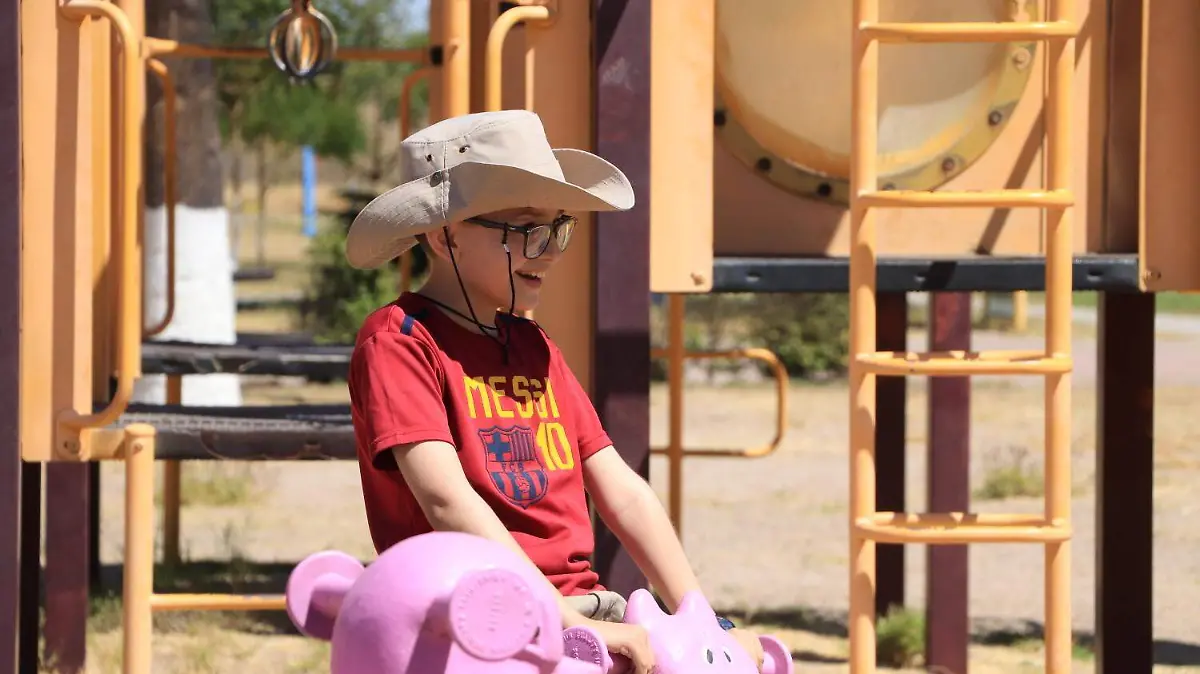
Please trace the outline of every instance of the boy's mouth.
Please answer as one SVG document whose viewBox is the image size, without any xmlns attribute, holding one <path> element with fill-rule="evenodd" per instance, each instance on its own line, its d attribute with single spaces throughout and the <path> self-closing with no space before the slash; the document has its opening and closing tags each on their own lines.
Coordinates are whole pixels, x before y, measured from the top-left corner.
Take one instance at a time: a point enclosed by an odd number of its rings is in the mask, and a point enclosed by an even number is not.
<svg viewBox="0 0 1200 674">
<path fill-rule="evenodd" d="M 541 284 L 543 279 L 543 274 L 539 272 L 516 271 L 515 275 L 532 285 L 536 286 Z"/>
</svg>

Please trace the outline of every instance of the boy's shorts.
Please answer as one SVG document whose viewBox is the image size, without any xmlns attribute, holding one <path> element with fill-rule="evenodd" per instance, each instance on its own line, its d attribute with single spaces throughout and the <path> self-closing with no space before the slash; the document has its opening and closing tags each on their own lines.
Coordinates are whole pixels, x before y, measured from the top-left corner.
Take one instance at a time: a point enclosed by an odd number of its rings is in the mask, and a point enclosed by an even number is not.
<svg viewBox="0 0 1200 674">
<path fill-rule="evenodd" d="M 566 597 L 569 604 L 582 615 L 591 619 L 608 622 L 623 622 L 627 604 L 626 599 L 619 594 L 611 591 L 595 591 L 584 595 L 578 595 Z"/>
</svg>

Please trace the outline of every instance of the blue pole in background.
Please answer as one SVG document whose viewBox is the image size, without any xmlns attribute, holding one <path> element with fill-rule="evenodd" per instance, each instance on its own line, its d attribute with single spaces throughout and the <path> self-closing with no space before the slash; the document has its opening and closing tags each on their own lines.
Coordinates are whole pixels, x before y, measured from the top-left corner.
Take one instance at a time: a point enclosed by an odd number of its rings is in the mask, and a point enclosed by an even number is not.
<svg viewBox="0 0 1200 674">
<path fill-rule="evenodd" d="M 315 195 L 317 171 L 315 154 L 311 145 L 302 146 L 302 178 L 303 200 L 303 235 L 310 238 L 316 236 L 316 208 Z"/>
</svg>

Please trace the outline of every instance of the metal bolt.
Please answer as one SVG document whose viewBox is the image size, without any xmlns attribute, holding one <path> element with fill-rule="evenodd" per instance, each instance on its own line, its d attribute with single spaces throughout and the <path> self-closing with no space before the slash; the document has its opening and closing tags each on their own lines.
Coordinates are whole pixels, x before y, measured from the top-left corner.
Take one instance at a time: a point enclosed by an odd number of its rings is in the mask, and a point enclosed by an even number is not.
<svg viewBox="0 0 1200 674">
<path fill-rule="evenodd" d="M 994 110 L 989 113 L 988 118 L 988 124 L 993 127 L 999 125 L 1003 120 L 1004 116 L 1002 112 L 998 110 Z"/>
<path fill-rule="evenodd" d="M 957 165 L 957 161 L 952 157 L 946 157 L 941 164 L 941 168 L 944 173 L 949 173 L 955 170 Z"/>
<path fill-rule="evenodd" d="M 756 163 L 756 168 L 760 171 L 766 172 L 771 170 L 772 165 L 771 158 L 763 157 L 758 159 Z"/>
<path fill-rule="evenodd" d="M 1015 51 L 1012 56 L 1013 65 L 1019 70 L 1023 70 L 1029 66 L 1032 60 L 1032 55 L 1029 50 L 1025 48 L 1022 48 Z"/>
<path fill-rule="evenodd" d="M 727 122 L 726 114 L 724 110 L 714 110 L 714 125 L 717 127 L 723 127 Z"/>
</svg>

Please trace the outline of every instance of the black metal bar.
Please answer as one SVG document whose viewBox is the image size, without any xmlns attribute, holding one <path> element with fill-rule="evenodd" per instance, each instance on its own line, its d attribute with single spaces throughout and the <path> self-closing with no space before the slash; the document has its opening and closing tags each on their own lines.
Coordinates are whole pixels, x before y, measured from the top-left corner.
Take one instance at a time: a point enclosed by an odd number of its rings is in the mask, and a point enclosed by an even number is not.
<svg viewBox="0 0 1200 674">
<path fill-rule="evenodd" d="M 1155 294 L 1105 294 L 1099 297 L 1098 312 L 1097 468 L 1096 553 L 1096 673 L 1101 674 L 1150 674 L 1154 661 L 1152 619 L 1154 420 Z"/>
<path fill-rule="evenodd" d="M 928 502 L 930 512 L 969 512 L 970 379 L 966 377 L 931 377 L 928 381 Z M 927 608 L 926 665 L 929 670 L 951 674 L 967 674 L 969 625 L 968 588 L 968 547 L 964 545 L 932 545 L 927 547 Z M 933 293 L 929 305 L 929 350 L 969 350 L 971 341 L 971 293 Z"/>
<path fill-rule="evenodd" d="M 878 377 L 876 384 L 876 493 L 877 511 L 905 512 L 906 498 L 906 465 L 905 456 L 906 434 L 906 377 Z M 886 615 L 890 609 L 903 607 L 905 595 L 904 545 L 879 544 L 877 548 L 876 571 L 876 612 L 878 616 Z M 904 293 L 880 293 L 877 299 L 876 316 L 876 340 L 878 350 L 904 351 L 907 347 L 908 310 L 907 297 Z"/>
<path fill-rule="evenodd" d="M 87 622 L 89 613 L 90 519 L 90 472 L 88 464 L 56 462 L 46 466 L 46 491 L 54 497 L 46 502 L 45 618 L 44 634 L 46 661 L 54 663 L 56 673 L 77 674 L 85 668 Z"/>
<path fill-rule="evenodd" d="M 878 263 L 878 288 L 880 292 L 982 291 L 1001 292 L 1020 290 L 1045 290 L 1044 257 L 971 257 L 953 259 L 925 259 L 881 258 Z M 721 257 L 714 261 L 714 292 L 780 292 L 787 293 L 820 292 L 843 293 L 848 291 L 848 260 L 844 258 L 771 258 Z M 1087 255 L 1075 257 L 1073 268 L 1073 285 L 1076 290 L 1093 291 L 1139 291 L 1137 255 Z"/>
<path fill-rule="evenodd" d="M 593 0 L 593 48 L 596 151 L 625 171 L 636 191 L 636 206 L 628 212 L 597 214 L 594 243 L 594 323 L 596 332 L 594 349 L 593 390 L 598 412 L 622 457 L 642 475 L 649 479 L 649 386 L 650 382 L 649 203 L 650 65 L 650 3 L 625 0 Z M 595 563 L 604 585 L 625 595 L 647 584 L 644 576 L 611 531 L 597 521 Z"/>
</svg>

